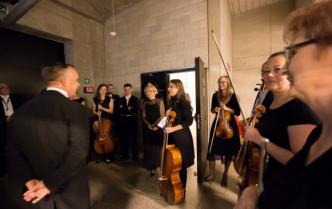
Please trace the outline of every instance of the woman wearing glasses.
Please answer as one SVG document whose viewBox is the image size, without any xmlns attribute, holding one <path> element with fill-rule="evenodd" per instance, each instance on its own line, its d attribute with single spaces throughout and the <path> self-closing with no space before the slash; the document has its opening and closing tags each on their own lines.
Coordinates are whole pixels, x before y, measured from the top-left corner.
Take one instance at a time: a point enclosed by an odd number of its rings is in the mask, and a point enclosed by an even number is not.
<svg viewBox="0 0 332 209">
<path fill-rule="evenodd" d="M 240 140 L 238 128 L 234 116 L 235 115 L 240 116 L 240 110 L 235 94 L 233 94 L 228 76 L 220 76 L 218 79 L 218 90 L 213 94 L 212 99 L 211 112 L 217 115 L 217 113 L 222 114 L 221 109 L 222 107 L 226 113 L 226 110 L 230 115 L 229 122 L 225 121 L 224 122 L 228 124 L 233 134 L 228 137 L 221 137 L 225 134 L 218 134 L 218 126 L 223 126 L 222 121 L 227 117 L 223 117 L 220 122 L 218 119 L 218 125 L 216 126 L 216 122 L 217 118 L 215 118 L 213 123 L 211 127 L 210 136 L 209 146 L 207 157 L 208 162 L 209 160 L 209 168 L 210 174 L 204 180 L 209 181 L 214 180 L 215 172 L 215 155 L 221 156 L 221 160 L 225 166 L 224 171 L 221 182 L 221 185 L 227 187 L 228 172 L 232 159 L 237 153 L 240 147 Z M 212 137 L 214 137 L 213 144 L 212 143 Z"/>
<path fill-rule="evenodd" d="M 255 127 L 250 127 L 246 129 L 244 138 L 258 145 L 265 143 L 266 151 L 269 156 L 269 160 L 264 171 L 263 181 L 263 185 L 272 179 L 283 169 L 288 162 L 304 145 L 308 136 L 318 123 L 318 120 L 313 113 L 304 103 L 299 100 L 294 98 L 290 93 L 290 83 L 287 78 L 286 69 L 286 57 L 284 52 L 278 52 L 271 55 L 268 59 L 262 71 L 262 78 L 268 90 L 272 93 L 273 97 L 272 103 L 266 108 L 266 112 L 260 117 L 258 122 Z M 241 196 L 239 203 L 239 208 L 241 208 L 243 198 Z M 246 191 L 245 189 L 244 194 L 245 196 Z"/>
<path fill-rule="evenodd" d="M 291 93 L 305 102 L 312 108 L 322 122 L 323 126 L 318 126 L 310 135 L 302 150 L 295 155 L 287 164 L 285 168 L 265 184 L 264 190 L 258 200 L 258 205 L 260 209 L 264 208 L 285 208 L 289 209 L 306 208 L 332 208 L 331 190 L 332 186 L 331 176 L 332 174 L 332 126 L 331 122 L 332 114 L 330 108 L 332 104 L 331 100 L 332 92 L 331 86 L 332 76 L 332 1 L 322 1 L 303 8 L 297 9 L 291 14 L 284 33 L 285 41 L 291 45 L 286 48 L 287 55 L 289 63 L 288 72 L 293 83 Z M 257 199 L 257 190 L 253 187 L 246 190 L 240 200 L 237 208 L 255 208 Z"/>
<path fill-rule="evenodd" d="M 279 170 L 284 167 L 287 163 L 303 146 L 307 137 L 313 129 L 318 124 L 318 120 L 309 108 L 304 103 L 290 95 L 289 91 L 290 87 L 290 83 L 287 78 L 286 69 L 286 58 L 283 52 L 278 52 L 273 54 L 269 57 L 265 66 L 262 70 L 262 77 L 267 89 L 272 93 L 273 97 L 272 103 L 266 108 L 266 111 L 254 128 L 250 127 L 246 130 L 244 138 L 255 143 L 255 144 L 260 145 L 264 142 L 268 142 L 266 145 L 266 150 L 269 155 L 269 160 L 264 175 L 263 182 L 264 182 L 271 177 Z"/>
</svg>

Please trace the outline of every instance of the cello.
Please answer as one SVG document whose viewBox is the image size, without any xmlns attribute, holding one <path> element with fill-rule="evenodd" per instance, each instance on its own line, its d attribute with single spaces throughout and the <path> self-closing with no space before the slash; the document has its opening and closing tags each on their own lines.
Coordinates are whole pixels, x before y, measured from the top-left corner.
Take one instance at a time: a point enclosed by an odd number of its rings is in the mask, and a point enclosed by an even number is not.
<svg viewBox="0 0 332 209">
<path fill-rule="evenodd" d="M 93 123 L 93 130 L 96 135 L 96 139 L 94 141 L 94 150 L 99 154 L 104 154 L 111 153 L 113 150 L 114 149 L 114 145 L 110 134 L 112 126 L 111 122 L 109 119 L 103 118 L 101 116 L 101 110 L 98 110 L 98 120 Z"/>
<path fill-rule="evenodd" d="M 180 176 L 180 172 L 182 163 L 182 159 L 180 151 L 174 144 L 168 146 L 168 134 L 164 131 L 164 137 L 162 150 L 161 157 L 161 164 L 160 166 L 161 170 L 160 175 L 158 179 L 160 183 L 161 197 L 162 195 L 167 203 L 174 204 L 178 204 L 183 202 L 185 197 L 184 194 L 185 193 L 183 187 Z M 167 127 L 171 127 L 176 117 L 176 112 L 171 111 L 167 121 Z"/>
</svg>

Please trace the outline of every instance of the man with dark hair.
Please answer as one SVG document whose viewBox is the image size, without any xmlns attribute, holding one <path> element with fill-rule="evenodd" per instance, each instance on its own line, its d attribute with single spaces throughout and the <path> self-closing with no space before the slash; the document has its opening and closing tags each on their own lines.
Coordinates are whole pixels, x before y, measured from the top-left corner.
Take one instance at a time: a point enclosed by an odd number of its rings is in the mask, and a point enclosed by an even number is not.
<svg viewBox="0 0 332 209">
<path fill-rule="evenodd" d="M 8 127 L 8 142 L 6 152 L 6 156 L 8 167 L 7 173 L 0 182 L 0 208 L 17 208 L 24 209 L 28 208 L 49 209 L 70 209 L 74 208 L 85 209 L 89 209 L 89 191 L 87 175 L 85 169 L 89 138 L 88 114 L 87 110 L 77 103 L 70 100 L 69 98 L 74 96 L 79 86 L 77 70 L 73 66 L 64 64 L 57 64 L 43 68 L 42 73 L 43 78 L 47 85 L 46 90 L 38 96 L 28 102 L 15 112 L 10 121 Z"/>
<path fill-rule="evenodd" d="M 137 120 L 138 102 L 138 98 L 132 95 L 132 85 L 127 82 L 124 86 L 124 96 L 120 98 L 119 104 L 120 124 L 120 137 L 121 149 L 123 158 L 127 158 L 129 154 L 129 150 L 131 147 L 131 152 L 133 160 L 138 160 L 137 134 Z"/>
</svg>

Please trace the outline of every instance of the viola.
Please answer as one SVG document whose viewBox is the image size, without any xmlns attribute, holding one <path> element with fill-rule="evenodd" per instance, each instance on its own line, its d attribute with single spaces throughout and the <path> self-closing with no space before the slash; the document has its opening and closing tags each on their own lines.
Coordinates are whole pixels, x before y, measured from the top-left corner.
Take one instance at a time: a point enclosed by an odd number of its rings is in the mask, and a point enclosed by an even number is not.
<svg viewBox="0 0 332 209">
<path fill-rule="evenodd" d="M 262 177 L 259 173 L 261 169 L 261 158 L 262 160 L 261 152 L 261 148 L 257 145 L 253 143 L 246 140 L 241 147 L 235 162 L 234 163 L 234 168 L 242 178 L 240 185 L 239 183 L 240 189 L 240 193 L 247 187 L 251 185 L 262 184 Z M 261 104 L 265 98 L 263 96 L 265 88 L 264 84 L 262 84 L 260 89 L 257 95 L 252 111 L 252 115 L 249 119 L 249 126 L 253 127 L 259 122 L 259 118 L 266 112 L 265 106 Z"/>
<path fill-rule="evenodd" d="M 184 195 L 184 191 L 180 176 L 180 172 L 182 164 L 182 159 L 180 151 L 174 144 L 168 146 L 168 134 L 164 132 L 164 137 L 162 150 L 161 155 L 161 166 L 160 164 L 161 172 L 159 178 L 161 194 L 164 197 L 165 201 L 171 204 L 178 204 L 183 202 L 185 197 Z M 167 123 L 167 127 L 171 127 L 176 117 L 176 112 L 171 111 Z"/>
</svg>

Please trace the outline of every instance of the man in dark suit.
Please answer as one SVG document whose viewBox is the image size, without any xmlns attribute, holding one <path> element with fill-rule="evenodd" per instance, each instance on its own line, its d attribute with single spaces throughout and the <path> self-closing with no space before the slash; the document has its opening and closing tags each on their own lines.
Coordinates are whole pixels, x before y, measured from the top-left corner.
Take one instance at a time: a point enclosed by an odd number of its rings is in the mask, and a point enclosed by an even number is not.
<svg viewBox="0 0 332 209">
<path fill-rule="evenodd" d="M 11 119 L 8 125 L 8 140 L 6 152 L 8 167 L 7 173 L 0 182 L 0 208 L 12 209 L 16 208 L 25 209 L 29 208 L 48 209 L 89 209 L 89 191 L 87 174 L 85 170 L 89 139 L 88 114 L 87 110 L 78 103 L 68 99 L 74 95 L 79 86 L 77 70 L 72 66 L 63 64 L 56 64 L 43 68 L 42 75 L 47 85 L 47 89 L 37 97 L 31 100 L 17 110 Z"/>
<path fill-rule="evenodd" d="M 0 85 L 0 98 L 1 102 L 0 109 L 0 176 L 4 175 L 5 171 L 4 156 L 3 158 L 4 151 L 4 147 L 6 143 L 6 141 L 7 123 L 12 115 L 21 103 L 19 99 L 20 98 L 16 96 L 11 94 L 9 86 L 5 83 L 1 82 Z"/>
<path fill-rule="evenodd" d="M 120 133 L 121 149 L 123 157 L 123 158 L 127 158 L 129 154 L 129 150 L 131 147 L 131 151 L 132 157 L 133 159 L 138 160 L 137 134 L 137 120 L 138 102 L 138 98 L 132 95 L 132 85 L 128 83 L 124 85 L 124 96 L 120 98 L 119 104 L 120 124 Z"/>
</svg>

